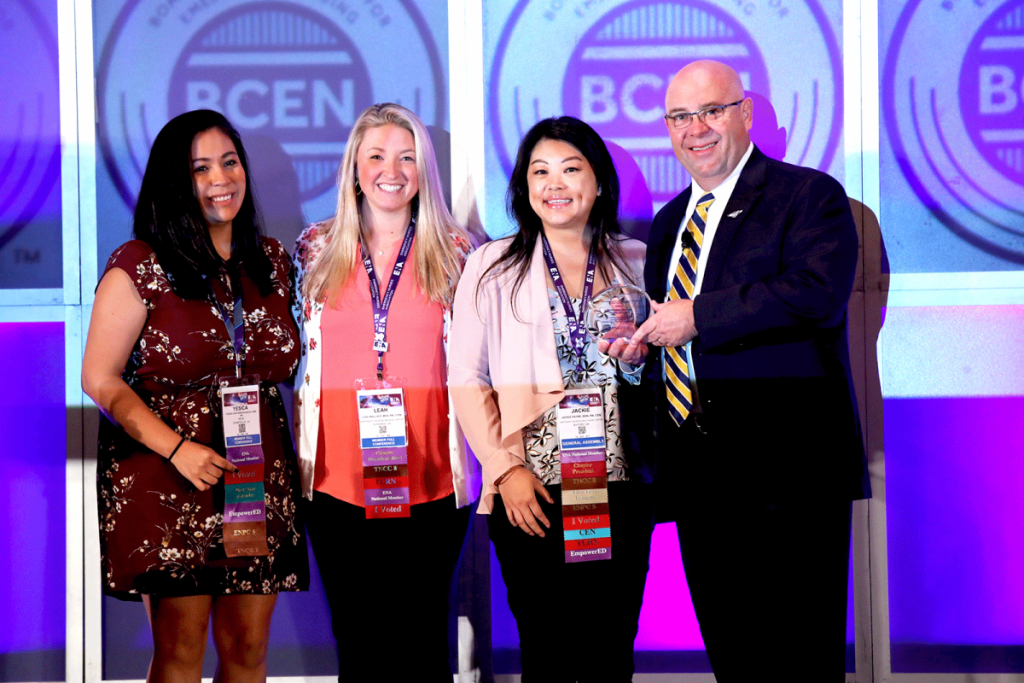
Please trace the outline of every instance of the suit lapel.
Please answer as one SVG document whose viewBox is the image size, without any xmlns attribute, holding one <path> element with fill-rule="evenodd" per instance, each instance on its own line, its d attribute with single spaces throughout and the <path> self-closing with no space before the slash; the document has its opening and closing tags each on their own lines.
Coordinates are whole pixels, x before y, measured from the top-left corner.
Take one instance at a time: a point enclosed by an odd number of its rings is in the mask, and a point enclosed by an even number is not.
<svg viewBox="0 0 1024 683">
<path fill-rule="evenodd" d="M 744 224 L 751 214 L 751 209 L 763 192 L 767 166 L 767 157 L 755 147 L 742 171 L 714 235 L 700 291 L 713 291 L 717 286 L 729 248 L 740 227 Z"/>
<path fill-rule="evenodd" d="M 666 207 L 668 211 L 664 220 L 660 224 L 658 233 L 651 235 L 647 254 L 657 254 L 657 262 L 655 272 L 655 282 L 647 284 L 653 299 L 659 302 L 664 301 L 667 291 L 666 285 L 669 271 L 675 264 L 670 263 L 676 237 L 692 192 L 692 185 L 679 195 Z"/>
</svg>

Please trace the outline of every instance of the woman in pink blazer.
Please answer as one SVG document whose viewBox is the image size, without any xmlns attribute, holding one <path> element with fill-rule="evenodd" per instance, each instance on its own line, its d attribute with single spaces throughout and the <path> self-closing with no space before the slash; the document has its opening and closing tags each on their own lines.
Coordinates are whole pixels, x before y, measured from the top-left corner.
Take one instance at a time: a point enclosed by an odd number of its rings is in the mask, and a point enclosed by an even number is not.
<svg viewBox="0 0 1024 683">
<path fill-rule="evenodd" d="M 586 301 L 609 284 L 642 284 L 644 244 L 621 236 L 617 220 L 619 182 L 607 148 L 591 126 L 569 116 L 541 121 L 528 132 L 521 143 L 507 194 L 508 212 L 519 228 L 514 235 L 485 245 L 468 259 L 455 300 L 450 348 L 450 385 L 455 411 L 485 475 L 481 513 L 490 513 L 489 528 L 519 630 L 524 681 L 630 680 L 633 672 L 633 648 L 646 574 L 653 519 L 652 497 L 632 435 L 624 433 L 619 404 L 620 389 L 639 381 L 639 369 L 601 354 L 582 326 Z M 586 428 L 603 438 L 604 446 L 582 454 L 559 440 L 560 428 L 568 434 L 570 403 L 586 398 L 592 407 Z M 575 462 L 590 459 L 580 468 L 591 476 L 579 478 Z"/>
</svg>

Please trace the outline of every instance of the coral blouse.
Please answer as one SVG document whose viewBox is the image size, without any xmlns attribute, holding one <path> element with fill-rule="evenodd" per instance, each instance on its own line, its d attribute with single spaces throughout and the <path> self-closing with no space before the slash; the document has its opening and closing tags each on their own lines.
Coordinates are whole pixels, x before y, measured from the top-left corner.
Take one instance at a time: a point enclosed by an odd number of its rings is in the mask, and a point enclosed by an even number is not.
<svg viewBox="0 0 1024 683">
<path fill-rule="evenodd" d="M 444 339 L 444 311 L 441 305 L 428 299 L 417 286 L 415 254 L 411 252 L 389 308 L 387 332 L 388 350 L 384 355 L 385 377 L 402 379 L 407 414 L 410 502 L 416 504 L 437 500 L 454 493 L 448 441 L 449 417 Z M 378 357 L 371 347 L 374 335 L 373 317 L 368 274 L 360 261 L 348 283 L 333 304 L 324 305 L 321 323 L 323 368 L 318 450 L 314 474 L 313 488 L 350 504 L 364 507 L 363 474 L 354 380 L 375 378 Z M 382 295 L 390 277 L 400 248 L 396 245 L 383 276 Z"/>
</svg>

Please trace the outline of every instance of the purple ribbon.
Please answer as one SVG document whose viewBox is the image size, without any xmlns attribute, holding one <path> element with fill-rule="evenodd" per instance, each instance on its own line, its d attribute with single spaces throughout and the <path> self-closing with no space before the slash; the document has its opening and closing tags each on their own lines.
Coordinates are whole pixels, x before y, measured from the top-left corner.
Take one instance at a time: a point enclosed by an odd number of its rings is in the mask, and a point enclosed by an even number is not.
<svg viewBox="0 0 1024 683">
<path fill-rule="evenodd" d="M 378 281 L 372 261 L 372 255 L 364 248 L 362 249 L 363 263 L 369 277 L 374 321 L 374 333 L 373 350 L 378 353 L 377 376 L 378 380 L 383 380 L 383 354 L 388 348 L 386 334 L 388 311 L 412 245 L 415 234 L 415 217 L 413 217 L 406 231 L 399 253 L 398 257 L 382 300 Z"/>
<path fill-rule="evenodd" d="M 581 320 L 587 309 L 592 295 L 597 261 L 597 241 L 592 239 L 588 257 L 586 274 L 580 306 L 580 315 L 576 314 L 555 260 L 554 255 L 546 235 L 542 232 L 544 258 L 567 319 L 568 330 L 572 349 L 576 359 L 576 368 L 578 377 L 583 378 L 585 367 L 584 348 L 587 335 Z"/>
</svg>

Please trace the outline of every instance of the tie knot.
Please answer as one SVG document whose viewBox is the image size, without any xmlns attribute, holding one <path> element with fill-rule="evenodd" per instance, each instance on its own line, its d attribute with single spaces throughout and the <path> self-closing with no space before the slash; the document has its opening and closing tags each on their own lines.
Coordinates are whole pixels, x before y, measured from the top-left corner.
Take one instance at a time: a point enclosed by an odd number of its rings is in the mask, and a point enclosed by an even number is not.
<svg viewBox="0 0 1024 683">
<path fill-rule="evenodd" d="M 698 202 L 698 206 L 706 207 L 710 205 L 715 199 L 714 195 L 710 191 L 701 197 Z"/>
</svg>

